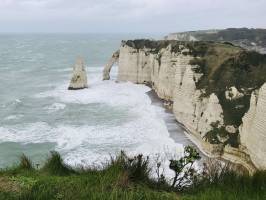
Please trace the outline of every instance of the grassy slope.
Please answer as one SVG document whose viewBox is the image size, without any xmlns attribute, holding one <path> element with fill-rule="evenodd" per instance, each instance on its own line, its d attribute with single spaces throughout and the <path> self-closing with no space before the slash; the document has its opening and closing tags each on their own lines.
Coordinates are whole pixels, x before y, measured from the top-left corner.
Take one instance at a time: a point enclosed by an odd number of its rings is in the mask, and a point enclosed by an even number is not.
<svg viewBox="0 0 266 200">
<path fill-rule="evenodd" d="M 266 172 L 259 172 L 252 177 L 245 175 L 240 175 L 227 171 L 221 175 L 217 176 L 215 169 L 206 174 L 203 180 L 194 184 L 194 186 L 182 191 L 178 191 L 165 184 L 159 184 L 145 176 L 141 178 L 139 175 L 129 176 L 130 172 L 121 167 L 121 162 L 113 162 L 109 164 L 103 169 L 99 170 L 94 169 L 80 170 L 73 170 L 63 163 L 60 157 L 48 162 L 41 170 L 36 170 L 25 162 L 20 166 L 4 170 L 0 172 L 0 199 L 7 200 L 19 199 L 22 200 L 48 200 L 52 199 L 59 200 L 80 200 L 95 199 L 103 200 L 107 199 L 120 200 L 138 200 L 142 199 L 153 200 L 159 199 L 166 200 L 172 200 L 176 199 L 185 200 L 191 200 L 195 199 L 200 200 L 250 200 L 252 199 L 257 200 L 266 199 Z"/>
<path fill-rule="evenodd" d="M 219 40 L 227 41 L 231 41 L 248 40 L 248 41 L 257 43 L 259 45 L 265 46 L 266 44 L 266 29 L 256 29 L 238 28 L 231 28 L 223 30 L 217 32 L 219 33 L 206 34 L 198 32 L 194 32 L 194 34 L 198 39 L 206 41 L 221 41 Z"/>
<path fill-rule="evenodd" d="M 0 186 L 0 200 L 18 199 L 29 200 L 38 199 L 42 200 L 53 199 L 63 199 L 67 200 L 78 199 L 123 199 L 127 200 L 136 199 L 177 199 L 177 196 L 173 193 L 169 193 L 152 189 L 144 184 L 132 184 L 123 179 L 124 177 L 123 173 L 115 166 L 103 171 L 93 171 L 80 174 L 75 174 L 64 176 L 59 176 L 51 175 L 35 171 L 30 172 L 21 170 L 16 172 L 2 173 L 2 181 L 1 185 L 7 185 L 6 188 Z"/>
<path fill-rule="evenodd" d="M 123 161 L 117 159 L 108 164 L 102 169 L 75 169 L 75 170 L 64 164 L 59 154 L 53 152 L 52 155 L 41 169 L 35 170 L 30 160 L 26 156 L 21 157 L 20 166 L 0 171 L 0 199 L 7 200 L 15 199 L 28 200 L 46 200 L 53 199 L 76 200 L 98 199 L 102 200 L 107 199 L 123 199 L 127 200 L 136 199 L 167 199 L 172 200 L 177 199 L 176 193 L 158 189 L 157 185 L 153 181 L 148 178 L 148 171 L 145 164 L 140 167 L 141 170 L 125 170 Z"/>
</svg>

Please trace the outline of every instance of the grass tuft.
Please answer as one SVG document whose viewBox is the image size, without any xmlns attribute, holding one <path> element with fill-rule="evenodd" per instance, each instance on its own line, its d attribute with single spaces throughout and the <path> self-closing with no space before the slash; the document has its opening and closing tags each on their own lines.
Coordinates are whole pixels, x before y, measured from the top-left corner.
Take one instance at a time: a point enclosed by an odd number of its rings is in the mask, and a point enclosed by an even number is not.
<svg viewBox="0 0 266 200">
<path fill-rule="evenodd" d="M 62 158 L 60 154 L 57 152 L 52 150 L 51 155 L 47 160 L 42 170 L 52 175 L 63 176 L 69 175 L 75 173 L 75 172 L 71 167 L 64 163 Z"/>
<path fill-rule="evenodd" d="M 146 157 L 146 158 L 141 154 L 138 155 L 133 157 L 128 157 L 122 150 L 121 154 L 115 159 L 112 159 L 111 164 L 112 165 L 117 165 L 121 167 L 127 174 L 129 179 L 134 182 L 145 181 L 149 180 L 149 176 L 151 171 L 151 169 L 149 166 L 149 157 Z"/>
<path fill-rule="evenodd" d="M 19 159 L 20 159 L 19 166 L 20 169 L 31 170 L 33 170 L 34 169 L 33 164 L 34 163 L 30 160 L 29 156 L 28 158 L 25 154 L 22 154 Z"/>
</svg>

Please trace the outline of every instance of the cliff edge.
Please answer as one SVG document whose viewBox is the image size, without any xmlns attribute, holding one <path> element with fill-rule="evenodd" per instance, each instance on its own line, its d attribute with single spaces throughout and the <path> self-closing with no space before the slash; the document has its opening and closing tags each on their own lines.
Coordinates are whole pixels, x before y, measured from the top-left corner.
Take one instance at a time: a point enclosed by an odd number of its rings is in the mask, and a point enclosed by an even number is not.
<svg viewBox="0 0 266 200">
<path fill-rule="evenodd" d="M 252 172 L 257 168 L 266 169 L 265 155 L 266 149 L 262 146 L 266 146 L 266 134 L 264 122 L 266 118 L 265 106 L 266 98 L 266 86 L 262 86 L 266 81 L 266 56 L 255 52 L 249 52 L 242 48 L 227 43 L 207 42 L 199 41 L 191 42 L 167 40 L 158 41 L 142 40 L 131 40 L 122 42 L 120 49 L 118 73 L 118 81 L 129 81 L 139 84 L 149 84 L 155 91 L 159 97 L 167 101 L 172 102 L 173 112 L 177 120 L 184 125 L 196 143 L 210 156 L 221 157 L 243 165 Z"/>
</svg>

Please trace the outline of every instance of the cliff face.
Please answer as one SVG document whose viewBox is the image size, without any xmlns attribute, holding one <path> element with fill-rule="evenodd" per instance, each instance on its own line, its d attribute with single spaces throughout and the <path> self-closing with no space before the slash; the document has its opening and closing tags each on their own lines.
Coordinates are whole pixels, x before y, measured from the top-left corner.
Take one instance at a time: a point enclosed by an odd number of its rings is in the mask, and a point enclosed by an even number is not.
<svg viewBox="0 0 266 200">
<path fill-rule="evenodd" d="M 252 160 L 259 169 L 265 169 L 266 165 L 266 156 L 265 158 L 266 152 L 266 83 L 257 91 L 253 91 L 250 102 L 250 108 L 243 118 L 243 123 L 240 128 L 240 133 L 241 143 L 246 146 L 248 150 Z"/>
<path fill-rule="evenodd" d="M 167 101 L 173 102 L 173 111 L 177 120 L 184 125 L 198 145 L 207 153 L 212 156 L 221 156 L 234 162 L 244 165 L 251 171 L 254 169 L 249 157 L 258 168 L 266 169 L 266 164 L 264 154 L 266 150 L 263 146 L 266 142 L 264 131 L 263 119 L 266 119 L 265 105 L 266 101 L 266 86 L 262 87 L 258 96 L 255 95 L 257 89 L 261 87 L 266 80 L 266 57 L 261 55 L 247 52 L 241 48 L 226 44 L 207 42 L 154 41 L 140 40 L 122 42 L 119 58 L 118 80 L 150 85 L 155 90 L 159 97 Z"/>
</svg>

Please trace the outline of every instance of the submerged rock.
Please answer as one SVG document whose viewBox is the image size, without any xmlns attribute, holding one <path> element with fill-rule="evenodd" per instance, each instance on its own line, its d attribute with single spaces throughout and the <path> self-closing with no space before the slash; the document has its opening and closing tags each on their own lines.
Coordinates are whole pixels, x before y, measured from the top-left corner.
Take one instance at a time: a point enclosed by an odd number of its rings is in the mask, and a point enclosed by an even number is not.
<svg viewBox="0 0 266 200">
<path fill-rule="evenodd" d="M 79 57 L 76 62 L 73 68 L 73 74 L 69 85 L 68 90 L 76 90 L 81 89 L 88 88 L 87 80 L 86 69 L 85 71 L 84 61 L 83 59 Z"/>
</svg>

